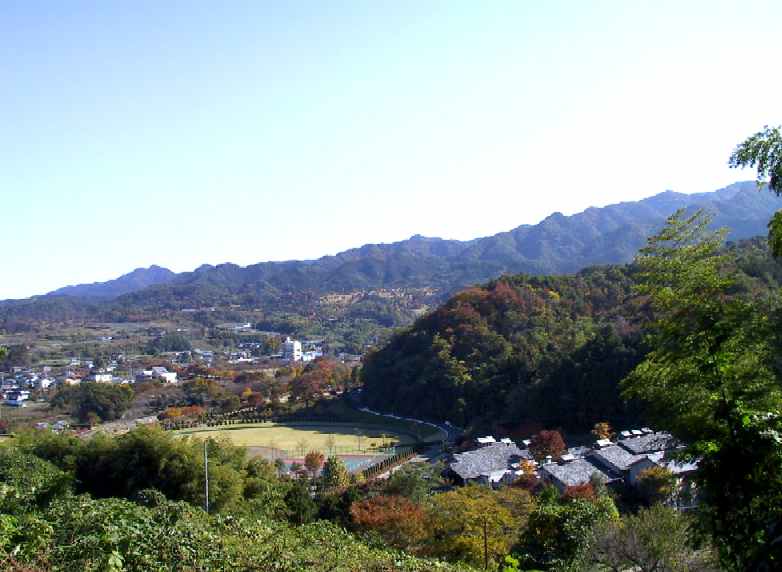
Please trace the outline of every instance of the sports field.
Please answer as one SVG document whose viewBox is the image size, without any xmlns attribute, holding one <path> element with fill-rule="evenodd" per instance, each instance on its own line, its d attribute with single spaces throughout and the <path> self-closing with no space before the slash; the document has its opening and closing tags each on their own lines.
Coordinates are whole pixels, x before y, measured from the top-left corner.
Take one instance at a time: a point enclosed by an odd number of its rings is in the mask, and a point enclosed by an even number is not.
<svg viewBox="0 0 782 572">
<path fill-rule="evenodd" d="M 247 447 L 251 454 L 262 454 L 274 451 L 287 456 L 299 456 L 311 450 L 319 450 L 325 454 L 378 453 L 387 448 L 402 444 L 410 444 L 415 441 L 412 437 L 375 426 L 366 426 L 358 424 L 345 424 L 313 423 L 289 424 L 261 423 L 186 430 L 178 431 L 182 435 L 190 435 L 198 438 L 213 437 L 224 437 L 237 445 Z"/>
</svg>

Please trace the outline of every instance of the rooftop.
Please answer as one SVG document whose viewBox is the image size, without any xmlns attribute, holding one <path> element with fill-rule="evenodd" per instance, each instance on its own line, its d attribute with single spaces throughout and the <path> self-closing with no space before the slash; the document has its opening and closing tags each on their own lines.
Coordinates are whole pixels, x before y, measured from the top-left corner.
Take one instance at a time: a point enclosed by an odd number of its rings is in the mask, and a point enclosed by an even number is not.
<svg viewBox="0 0 782 572">
<path fill-rule="evenodd" d="M 479 476 L 502 470 L 507 470 L 512 462 L 522 459 L 532 458 L 528 451 L 519 449 L 515 444 L 494 443 L 475 450 L 462 453 L 454 454 L 454 461 L 450 465 L 451 470 L 464 480 L 478 478 Z"/>
<path fill-rule="evenodd" d="M 614 470 L 618 472 L 623 472 L 629 469 L 632 464 L 641 458 L 641 456 L 632 454 L 626 450 L 618 446 L 614 445 L 596 450 L 592 453 L 590 457 L 606 467 Z"/>
<path fill-rule="evenodd" d="M 576 486 L 585 484 L 590 482 L 592 476 L 596 474 L 605 481 L 610 480 L 606 474 L 585 459 L 577 459 L 576 460 L 562 464 L 553 463 L 545 465 L 540 468 L 540 472 L 546 474 L 559 483 L 564 487 Z"/>
<path fill-rule="evenodd" d="M 631 453 L 637 455 L 673 449 L 678 446 L 678 442 L 669 433 L 659 432 L 633 437 L 624 438 L 617 441 L 619 445 Z"/>
</svg>

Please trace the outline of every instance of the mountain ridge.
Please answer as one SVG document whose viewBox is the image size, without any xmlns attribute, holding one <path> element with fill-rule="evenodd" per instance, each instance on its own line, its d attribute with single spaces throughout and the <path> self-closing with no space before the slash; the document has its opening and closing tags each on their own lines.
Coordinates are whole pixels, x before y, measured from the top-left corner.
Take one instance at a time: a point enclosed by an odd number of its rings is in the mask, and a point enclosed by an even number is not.
<svg viewBox="0 0 782 572">
<path fill-rule="evenodd" d="M 61 288 L 46 295 L 27 300 L 72 298 L 71 304 L 91 304 L 111 302 L 124 308 L 135 307 L 177 309 L 217 304 L 229 300 L 239 304 L 267 306 L 284 297 L 388 288 L 433 288 L 445 295 L 468 285 L 487 281 L 503 274 L 570 274 L 588 266 L 629 262 L 651 233 L 660 227 L 668 216 L 680 208 L 706 208 L 714 213 L 714 226 L 727 226 L 730 230 L 729 239 L 734 240 L 765 234 L 767 222 L 773 213 L 782 207 L 782 199 L 771 194 L 758 191 L 755 182 L 735 183 L 717 191 L 689 195 L 668 191 L 637 201 L 627 201 L 601 207 L 591 207 L 568 217 L 556 211 L 535 225 L 525 224 L 494 235 L 463 241 L 415 234 L 408 239 L 389 243 L 372 243 L 315 259 L 300 261 L 261 262 L 246 266 L 229 263 L 214 265 L 204 264 L 192 271 L 175 274 L 158 266 L 133 271 L 113 281 Z"/>
</svg>

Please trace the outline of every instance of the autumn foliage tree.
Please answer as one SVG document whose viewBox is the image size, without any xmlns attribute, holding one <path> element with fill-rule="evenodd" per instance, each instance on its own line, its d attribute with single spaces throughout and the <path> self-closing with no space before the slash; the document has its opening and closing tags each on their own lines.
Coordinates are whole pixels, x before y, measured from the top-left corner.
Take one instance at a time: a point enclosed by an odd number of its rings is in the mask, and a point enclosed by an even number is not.
<svg viewBox="0 0 782 572">
<path fill-rule="evenodd" d="M 595 424 L 592 430 L 592 434 L 594 435 L 596 439 L 612 439 L 615 435 L 614 431 L 611 425 L 607 422 L 603 421 Z"/>
<path fill-rule="evenodd" d="M 309 451 L 305 456 L 304 461 L 304 465 L 311 475 L 313 479 L 324 465 L 325 458 L 322 452 L 318 451 Z"/>
<path fill-rule="evenodd" d="M 396 548 L 409 549 L 417 547 L 426 536 L 425 523 L 425 512 L 419 505 L 404 497 L 395 495 L 390 496 L 380 495 L 368 499 L 353 503 L 350 512 L 353 522 L 360 528 L 377 532 L 387 544 Z"/>
<path fill-rule="evenodd" d="M 561 456 L 566 451 L 566 445 L 560 433 L 554 430 L 542 430 L 533 436 L 530 444 L 529 449 L 537 461 L 544 460 L 548 455 L 555 459 Z"/>
</svg>

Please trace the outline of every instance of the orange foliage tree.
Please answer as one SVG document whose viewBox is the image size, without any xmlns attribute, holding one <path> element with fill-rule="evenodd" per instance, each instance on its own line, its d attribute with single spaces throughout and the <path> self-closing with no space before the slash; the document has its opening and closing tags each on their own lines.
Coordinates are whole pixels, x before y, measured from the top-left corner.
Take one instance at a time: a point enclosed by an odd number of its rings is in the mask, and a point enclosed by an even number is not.
<svg viewBox="0 0 782 572">
<path fill-rule="evenodd" d="M 380 495 L 361 501 L 354 502 L 351 506 L 350 513 L 355 524 L 359 527 L 377 532 L 391 547 L 411 549 L 419 545 L 426 535 L 425 526 L 425 513 L 421 507 L 405 497 L 394 495 L 390 496 Z"/>
</svg>

